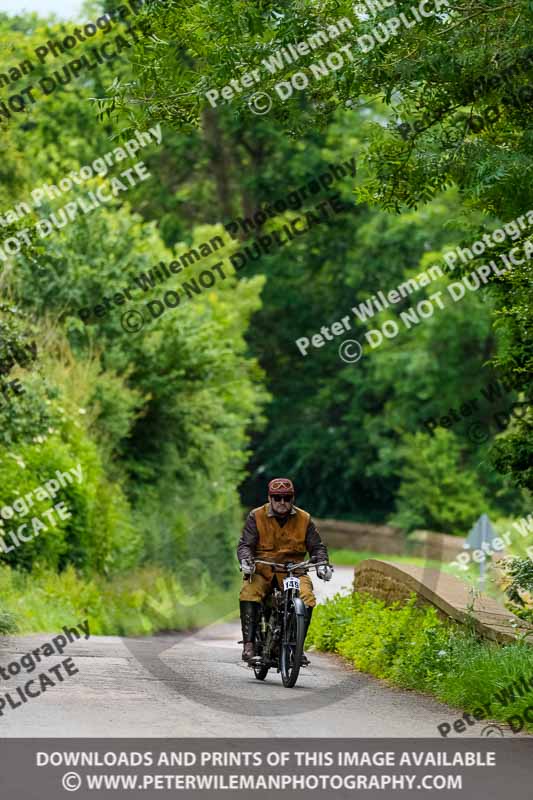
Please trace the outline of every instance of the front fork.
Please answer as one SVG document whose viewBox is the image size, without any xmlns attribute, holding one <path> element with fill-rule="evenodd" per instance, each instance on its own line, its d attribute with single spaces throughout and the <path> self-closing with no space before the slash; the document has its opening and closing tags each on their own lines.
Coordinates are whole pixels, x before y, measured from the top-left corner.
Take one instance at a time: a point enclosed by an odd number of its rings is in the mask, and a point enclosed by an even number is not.
<svg viewBox="0 0 533 800">
<path fill-rule="evenodd" d="M 294 606 L 295 614 L 298 616 L 306 616 L 305 606 L 300 596 L 298 591 L 294 589 L 290 589 L 284 593 L 283 620 L 283 637 L 286 643 L 287 635 L 287 624 L 289 605 L 292 600 Z"/>
</svg>

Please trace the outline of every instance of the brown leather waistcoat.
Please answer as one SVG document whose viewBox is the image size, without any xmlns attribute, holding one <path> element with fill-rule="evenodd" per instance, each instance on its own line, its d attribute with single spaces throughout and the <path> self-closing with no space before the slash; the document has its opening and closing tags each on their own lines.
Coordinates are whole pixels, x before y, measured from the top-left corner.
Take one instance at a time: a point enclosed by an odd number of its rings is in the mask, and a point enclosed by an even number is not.
<svg viewBox="0 0 533 800">
<path fill-rule="evenodd" d="M 309 513 L 295 506 L 296 514 L 290 515 L 285 525 L 281 527 L 274 517 L 267 517 L 268 503 L 255 509 L 254 513 L 259 536 L 256 551 L 256 558 L 285 563 L 291 561 L 303 561 L 306 556 L 306 547 L 305 542 L 307 529 L 310 517 Z"/>
</svg>

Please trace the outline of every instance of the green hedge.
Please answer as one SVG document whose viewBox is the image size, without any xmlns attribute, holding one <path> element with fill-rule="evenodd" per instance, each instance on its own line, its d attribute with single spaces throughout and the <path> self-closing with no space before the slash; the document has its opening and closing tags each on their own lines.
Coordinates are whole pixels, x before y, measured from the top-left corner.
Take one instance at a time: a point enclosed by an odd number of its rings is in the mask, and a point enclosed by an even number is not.
<svg viewBox="0 0 533 800">
<path fill-rule="evenodd" d="M 0 458 L 0 509 L 15 504 L 16 515 L 9 519 L 0 519 L 0 534 L 4 539 L 8 548 L 14 546 L 8 532 L 15 533 L 21 524 L 27 524 L 26 535 L 32 534 L 32 517 L 40 520 L 46 528 L 33 538 L 24 542 L 10 552 L 0 554 L 0 561 L 18 569 L 29 570 L 38 565 L 60 570 L 71 563 L 78 568 L 108 573 L 127 570 L 137 564 L 142 545 L 138 531 L 134 528 L 130 508 L 119 484 L 111 482 L 105 472 L 97 447 L 81 428 L 72 430 L 64 438 L 57 432 L 29 443 L 19 443 L 17 447 L 5 448 Z M 55 497 L 36 498 L 34 491 L 48 481 L 56 478 L 56 471 L 66 473 L 79 467 L 82 475 L 81 484 L 76 476 L 73 482 L 61 487 Z M 54 522 L 48 522 L 42 514 L 59 502 L 65 503 L 70 516 L 62 521 L 55 513 Z M 32 491 L 31 507 L 25 504 L 22 498 Z"/>
<path fill-rule="evenodd" d="M 470 712 L 490 701 L 494 719 L 504 721 L 533 703 L 533 688 L 521 698 L 518 694 L 504 705 L 496 695 L 522 679 L 533 679 L 533 648 L 522 642 L 502 646 L 479 640 L 468 628 L 442 621 L 433 607 L 416 608 L 414 594 L 403 607 L 398 602 L 388 607 L 384 602 L 370 596 L 357 593 L 351 597 L 338 595 L 315 610 L 307 641 L 318 649 L 337 653 L 349 660 L 355 668 L 387 680 L 396 685 L 432 694 L 441 701 Z M 533 724 L 526 724 L 524 729 L 533 730 Z"/>
</svg>

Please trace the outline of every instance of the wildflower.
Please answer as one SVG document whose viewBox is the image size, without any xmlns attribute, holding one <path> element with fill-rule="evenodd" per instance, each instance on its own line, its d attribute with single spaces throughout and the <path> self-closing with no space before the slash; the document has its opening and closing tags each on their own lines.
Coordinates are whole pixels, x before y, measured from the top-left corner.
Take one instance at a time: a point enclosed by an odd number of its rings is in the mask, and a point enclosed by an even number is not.
<svg viewBox="0 0 533 800">
<path fill-rule="evenodd" d="M 17 463 L 17 464 L 21 469 L 25 469 L 27 467 L 22 459 L 18 454 L 8 453 L 8 455 L 14 459 Z"/>
</svg>

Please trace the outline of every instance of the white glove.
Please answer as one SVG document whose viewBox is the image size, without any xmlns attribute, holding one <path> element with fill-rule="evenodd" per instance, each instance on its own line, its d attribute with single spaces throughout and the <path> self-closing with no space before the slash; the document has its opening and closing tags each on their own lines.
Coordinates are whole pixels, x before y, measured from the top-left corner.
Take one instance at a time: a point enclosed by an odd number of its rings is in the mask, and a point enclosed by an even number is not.
<svg viewBox="0 0 533 800">
<path fill-rule="evenodd" d="M 240 563 L 241 569 L 244 575 L 252 575 L 255 571 L 255 564 L 253 560 L 249 559 L 243 559 Z"/>
<path fill-rule="evenodd" d="M 333 573 L 333 568 L 328 565 L 324 565 L 317 568 L 317 575 L 321 580 L 327 581 L 331 580 Z"/>
</svg>

